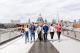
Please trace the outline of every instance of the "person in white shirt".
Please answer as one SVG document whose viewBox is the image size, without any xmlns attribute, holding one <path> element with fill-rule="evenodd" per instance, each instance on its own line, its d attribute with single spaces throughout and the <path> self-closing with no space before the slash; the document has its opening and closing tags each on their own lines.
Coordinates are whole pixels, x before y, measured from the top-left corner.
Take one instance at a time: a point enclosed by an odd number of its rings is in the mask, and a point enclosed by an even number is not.
<svg viewBox="0 0 80 53">
<path fill-rule="evenodd" d="M 52 39 L 53 39 L 54 34 L 55 30 L 55 26 L 54 28 L 53 24 L 51 24 L 49 29 L 50 29 L 51 40 Z"/>
<path fill-rule="evenodd" d="M 16 36 L 17 34 L 19 38 L 21 35 L 21 29 L 19 25 L 17 28 L 17 30 L 18 30 L 16 34 Z"/>
<path fill-rule="evenodd" d="M 41 42 L 43 40 L 42 35 L 42 26 L 38 26 L 37 30 L 38 36 L 38 38 Z"/>
<path fill-rule="evenodd" d="M 24 29 L 25 33 L 24 31 L 25 39 L 25 45 L 27 42 L 27 38 L 29 43 L 29 29 L 28 25 L 24 27 Z"/>
</svg>

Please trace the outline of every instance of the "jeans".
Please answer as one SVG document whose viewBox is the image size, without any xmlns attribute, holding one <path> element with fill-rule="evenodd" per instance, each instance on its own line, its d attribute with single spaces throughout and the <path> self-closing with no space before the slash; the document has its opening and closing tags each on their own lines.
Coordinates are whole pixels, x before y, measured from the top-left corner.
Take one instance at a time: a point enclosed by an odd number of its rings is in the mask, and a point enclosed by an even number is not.
<svg viewBox="0 0 80 53">
<path fill-rule="evenodd" d="M 31 41 L 32 43 L 32 39 L 33 37 L 35 42 L 35 32 L 31 32 L 30 37 L 31 37 Z"/>
<path fill-rule="evenodd" d="M 44 33 L 44 41 L 48 40 L 47 39 L 47 33 Z"/>
<path fill-rule="evenodd" d="M 52 39 L 53 39 L 54 33 L 55 32 L 50 32 L 51 38 Z"/>
<path fill-rule="evenodd" d="M 27 38 L 29 42 L 28 32 L 24 32 L 25 38 L 25 43 L 27 43 Z"/>
<path fill-rule="evenodd" d="M 57 32 L 58 38 L 59 41 L 60 39 L 61 32 Z"/>
</svg>

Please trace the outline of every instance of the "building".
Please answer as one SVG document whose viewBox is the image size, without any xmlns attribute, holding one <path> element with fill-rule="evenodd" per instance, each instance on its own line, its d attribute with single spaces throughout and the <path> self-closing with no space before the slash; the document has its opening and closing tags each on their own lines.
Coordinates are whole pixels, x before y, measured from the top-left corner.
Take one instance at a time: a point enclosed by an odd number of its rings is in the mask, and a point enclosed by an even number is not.
<svg viewBox="0 0 80 53">
<path fill-rule="evenodd" d="M 77 23 L 76 19 L 75 21 L 74 19 L 74 23 Z"/>
<path fill-rule="evenodd" d="M 45 23 L 47 23 L 47 20 L 45 18 Z"/>
<path fill-rule="evenodd" d="M 20 22 L 20 20 L 11 20 L 11 23 L 14 24 L 19 24 Z"/>
<path fill-rule="evenodd" d="M 76 28 L 80 28 L 80 19 L 75 23 L 74 23 L 73 27 Z"/>
<path fill-rule="evenodd" d="M 41 15 L 42 14 L 40 14 L 36 22 L 38 25 L 43 25 L 44 21 Z"/>
<path fill-rule="evenodd" d="M 28 24 L 30 24 L 31 23 L 29 18 L 28 20 Z"/>
<path fill-rule="evenodd" d="M 73 27 L 73 22 L 67 21 L 63 21 L 63 26 L 69 27 Z"/>
<path fill-rule="evenodd" d="M 80 19 L 78 21 L 80 24 Z"/>
</svg>

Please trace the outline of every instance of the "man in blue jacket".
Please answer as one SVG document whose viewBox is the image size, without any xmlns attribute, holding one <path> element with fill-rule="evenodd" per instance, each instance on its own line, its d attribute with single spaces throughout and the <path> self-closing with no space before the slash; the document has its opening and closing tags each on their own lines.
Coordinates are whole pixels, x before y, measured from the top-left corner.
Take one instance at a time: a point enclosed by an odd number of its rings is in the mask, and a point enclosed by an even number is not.
<svg viewBox="0 0 80 53">
<path fill-rule="evenodd" d="M 47 24 L 45 23 L 43 27 L 44 35 L 44 41 L 48 40 L 47 39 L 47 36 L 49 28 Z"/>
<path fill-rule="evenodd" d="M 32 36 L 34 39 L 35 42 L 35 29 L 36 31 L 35 27 L 34 22 L 33 22 L 30 28 L 30 32 L 31 40 L 32 43 Z"/>
</svg>

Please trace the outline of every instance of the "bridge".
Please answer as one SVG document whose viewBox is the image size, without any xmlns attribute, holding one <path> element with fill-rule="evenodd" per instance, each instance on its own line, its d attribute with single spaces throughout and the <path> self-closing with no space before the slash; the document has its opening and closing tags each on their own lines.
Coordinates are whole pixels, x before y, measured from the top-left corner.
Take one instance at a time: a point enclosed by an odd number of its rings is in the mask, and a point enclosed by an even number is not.
<svg viewBox="0 0 80 53">
<path fill-rule="evenodd" d="M 60 42 L 58 40 L 56 32 L 55 31 L 54 38 L 55 39 L 51 40 L 50 35 L 49 33 L 48 36 L 48 41 L 47 42 L 41 41 L 43 42 L 39 42 L 39 40 L 37 38 L 37 32 L 36 35 L 36 41 L 31 43 L 29 42 L 26 43 L 28 44 L 25 44 L 24 39 L 24 37 L 20 36 L 19 38 L 16 34 L 17 30 L 15 29 L 8 29 L 4 30 L 6 29 L 1 29 L 0 32 L 1 30 L 0 35 L 0 53 L 80 53 L 80 30 L 68 28 L 67 27 L 65 28 L 64 26 L 63 30 L 64 29 L 61 35 L 61 39 Z"/>
</svg>

